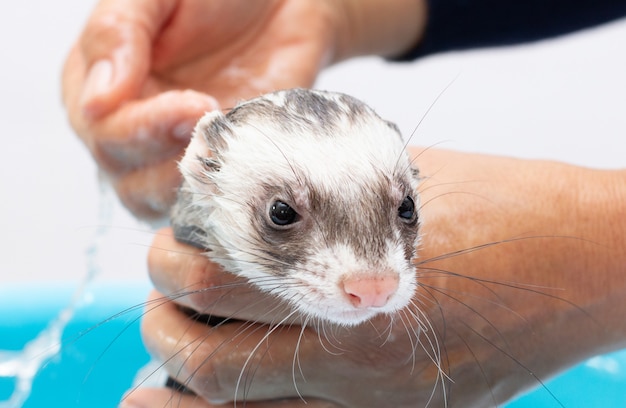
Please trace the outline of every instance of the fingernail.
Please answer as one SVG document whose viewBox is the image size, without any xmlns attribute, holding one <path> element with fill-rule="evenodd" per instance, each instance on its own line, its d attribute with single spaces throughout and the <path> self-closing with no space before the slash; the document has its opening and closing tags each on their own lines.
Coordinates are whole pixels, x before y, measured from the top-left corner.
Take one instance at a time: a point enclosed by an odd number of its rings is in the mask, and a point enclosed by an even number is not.
<svg viewBox="0 0 626 408">
<path fill-rule="evenodd" d="M 111 61 L 104 59 L 93 64 L 87 76 L 81 96 L 81 105 L 88 109 L 88 104 L 96 97 L 108 91 L 112 82 L 113 74 L 113 65 Z"/>
</svg>

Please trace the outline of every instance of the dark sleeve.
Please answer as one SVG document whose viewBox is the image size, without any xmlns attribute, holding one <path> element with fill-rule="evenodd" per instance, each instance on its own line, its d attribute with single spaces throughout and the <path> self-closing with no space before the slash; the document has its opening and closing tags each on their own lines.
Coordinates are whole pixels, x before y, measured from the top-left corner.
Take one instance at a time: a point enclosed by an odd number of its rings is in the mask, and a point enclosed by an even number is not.
<svg viewBox="0 0 626 408">
<path fill-rule="evenodd" d="M 604 23 L 626 16 L 626 0 L 428 0 L 428 15 L 427 26 L 421 42 L 413 49 L 397 60 L 409 60 L 435 53 L 472 48 L 517 44 L 557 36 Z"/>
</svg>

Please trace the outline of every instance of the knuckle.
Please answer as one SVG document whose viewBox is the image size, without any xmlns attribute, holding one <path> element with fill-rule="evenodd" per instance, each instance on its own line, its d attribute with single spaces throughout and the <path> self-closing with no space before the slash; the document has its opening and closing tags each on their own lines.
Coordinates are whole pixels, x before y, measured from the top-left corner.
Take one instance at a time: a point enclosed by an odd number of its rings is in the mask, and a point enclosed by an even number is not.
<svg viewBox="0 0 626 408">
<path fill-rule="evenodd" d="M 189 262 L 187 270 L 188 273 L 186 277 L 187 285 L 189 289 L 189 299 L 190 303 L 195 310 L 206 312 L 207 309 L 214 305 L 217 300 L 221 297 L 218 292 L 219 286 L 216 286 L 211 277 L 214 276 L 217 265 L 213 263 L 205 256 L 201 254 L 198 254 L 189 258 Z"/>
<path fill-rule="evenodd" d="M 224 376 L 221 371 L 229 372 L 229 356 L 232 354 L 229 349 L 229 342 L 224 340 L 214 329 L 187 319 L 178 311 L 173 316 L 176 306 L 172 302 L 162 298 L 157 298 L 154 293 L 149 301 L 153 308 L 146 311 L 141 323 L 141 331 L 145 346 L 153 356 L 164 362 L 166 371 L 181 383 L 193 390 L 199 395 L 213 401 L 218 400 L 225 400 L 232 396 L 232 386 L 236 381 L 234 375 Z M 175 324 L 170 320 L 175 318 Z"/>
<path fill-rule="evenodd" d="M 157 219 L 163 217 L 168 211 L 175 197 L 175 193 L 170 191 L 168 184 L 163 185 L 152 175 L 150 167 L 132 172 L 123 175 L 114 180 L 114 187 L 123 205 L 133 213 L 134 215 L 144 219 Z"/>
<path fill-rule="evenodd" d="M 233 399 L 235 381 L 232 376 L 226 376 L 222 375 L 223 369 L 226 365 L 222 360 L 219 352 L 222 348 L 220 344 L 215 345 L 209 340 L 204 338 L 194 343 L 190 343 L 185 347 L 184 352 L 180 353 L 177 366 L 170 368 L 176 370 L 169 372 L 175 375 L 180 381 L 186 384 L 199 395 L 208 400 L 214 402 L 225 402 Z"/>
<path fill-rule="evenodd" d="M 124 162 L 118 159 L 119 154 L 116 154 L 115 150 L 102 141 L 100 137 L 96 134 L 92 134 L 88 139 L 89 141 L 87 145 L 94 159 L 100 168 L 108 174 L 114 176 L 119 176 L 128 171 L 127 167 Z"/>
</svg>

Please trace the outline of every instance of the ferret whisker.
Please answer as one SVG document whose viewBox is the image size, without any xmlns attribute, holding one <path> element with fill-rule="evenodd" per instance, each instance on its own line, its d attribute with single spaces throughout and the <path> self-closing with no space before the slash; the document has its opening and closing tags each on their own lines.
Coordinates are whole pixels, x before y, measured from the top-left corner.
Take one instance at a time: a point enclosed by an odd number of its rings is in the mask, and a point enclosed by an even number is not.
<svg viewBox="0 0 626 408">
<path fill-rule="evenodd" d="M 388 323 L 384 330 L 380 333 L 380 337 L 381 339 L 384 335 L 385 337 L 381 344 L 381 347 L 385 346 L 391 339 L 391 338 L 393 334 L 393 328 L 394 322 L 393 315 L 388 315 L 386 316 L 388 319 Z M 373 327 L 374 331 L 378 331 L 376 327 Z"/>
<path fill-rule="evenodd" d="M 527 326 L 529 325 L 529 321 L 524 317 L 513 309 L 504 304 L 503 299 L 490 288 L 485 288 L 496 295 L 497 300 L 494 300 L 464 292 L 455 291 L 447 288 L 437 288 L 433 286 L 425 285 L 423 286 L 430 288 L 436 292 L 448 297 L 450 299 L 462 304 L 467 308 L 470 306 L 459 298 L 461 297 L 455 297 L 449 294 L 453 293 L 458 296 L 462 296 L 495 306 L 509 313 L 518 319 Z M 473 312 L 478 314 L 477 310 L 469 309 Z M 490 326 L 494 326 L 490 324 Z"/>
<path fill-rule="evenodd" d="M 447 406 L 447 399 L 445 381 L 446 379 L 452 381 L 442 364 L 441 355 L 440 342 L 434 328 L 425 314 L 418 308 L 415 309 L 425 318 L 422 320 L 416 316 L 413 311 L 411 312 L 421 323 L 424 328 L 422 332 L 423 336 L 419 336 L 418 343 L 424 352 L 436 368 L 437 372 L 436 378 L 429 397 L 425 407 L 428 407 L 433 400 L 438 386 L 440 382 L 442 386 L 444 406 Z M 421 340 L 425 336 L 428 346 Z"/>
<path fill-rule="evenodd" d="M 418 183 L 420 190 L 425 179 L 426 181 L 431 177 L 425 177 L 419 172 L 419 168 L 414 164 L 424 153 L 440 143 L 437 143 L 426 148 L 414 157 L 409 157 L 409 161 L 401 168 L 399 167 L 402 154 L 399 154 L 396 163 L 390 172 L 393 177 L 397 177 L 402 174 L 409 172 L 413 173 L 417 177 Z M 409 141 L 407 141 L 403 150 L 403 154 L 408 154 L 407 148 Z"/>
<path fill-rule="evenodd" d="M 496 349 L 520 367 L 538 383 L 550 396 L 557 404 L 563 408 L 567 408 L 563 404 L 551 390 L 546 385 L 544 381 L 528 367 L 521 362 L 521 361 L 506 350 L 500 347 L 492 341 L 476 330 L 465 322 L 460 322 L 465 326 L 477 336 L 490 345 Z"/>
<path fill-rule="evenodd" d="M 240 372 L 240 377 L 242 379 L 245 371 L 245 381 L 241 384 L 244 390 L 243 395 L 243 402 L 247 401 L 247 394 L 249 389 L 252 385 L 252 378 L 254 378 L 256 372 L 260 367 L 263 358 L 269 351 L 271 346 L 269 343 L 254 369 L 246 370 L 246 365 L 243 366 Z M 296 312 L 292 311 L 282 320 L 273 322 L 262 327 L 268 328 L 268 333 L 262 339 L 257 342 L 257 349 L 263 343 L 269 340 L 270 331 L 278 329 L 283 330 L 283 328 L 291 326 L 291 324 L 285 327 L 286 320 Z M 295 372 L 293 372 L 293 378 L 295 390 L 301 397 L 304 402 L 304 398 L 301 396 L 297 386 Z M 302 336 L 306 325 L 305 323 L 302 327 L 300 336 Z M 257 352 L 253 350 L 250 354 L 250 360 L 255 353 Z M 282 305 L 276 305 L 276 309 Z M 272 310 L 267 313 L 271 314 Z M 237 395 L 237 390 L 234 394 Z M 304 374 L 302 374 L 302 375 L 304 379 Z"/>
<path fill-rule="evenodd" d="M 461 180 L 457 181 L 445 182 L 437 181 L 434 175 L 430 175 L 423 178 L 420 184 L 420 194 L 435 188 L 451 186 L 462 186 L 467 184 L 476 183 L 482 183 L 485 181 L 477 180 Z M 448 194 L 459 193 L 463 193 L 470 194 L 462 191 L 458 191 L 456 192 L 452 192 L 445 194 L 441 194 L 442 197 Z M 486 199 L 485 197 L 480 195 L 475 196 Z"/>
<path fill-rule="evenodd" d="M 455 192 L 450 192 L 442 193 L 436 196 L 431 198 L 427 201 L 424 202 L 420 204 L 420 212 L 426 206 L 430 204 L 434 201 L 442 197 L 450 195 L 463 195 L 472 197 L 476 197 L 482 199 L 486 199 L 483 196 L 473 193 L 461 191 L 453 191 Z"/>
<path fill-rule="evenodd" d="M 85 376 L 82 382 L 86 382 L 92 371 L 98 363 L 110 349 L 123 335 L 127 331 L 135 324 L 139 322 L 143 315 L 169 302 L 171 300 L 166 297 L 160 297 L 155 299 L 154 299 L 131 306 L 81 331 L 72 337 L 61 342 L 61 347 L 67 347 L 97 329 L 111 322 L 136 311 L 145 309 L 149 306 L 152 306 L 146 311 L 144 311 L 136 317 L 133 318 L 127 323 L 123 327 L 111 340 L 105 348 L 99 354 Z"/>
<path fill-rule="evenodd" d="M 341 346 L 342 342 L 338 337 L 337 331 L 342 329 L 342 326 L 326 322 L 322 318 L 318 318 L 317 321 L 318 325 L 322 328 L 324 336 L 328 345 L 328 347 L 323 348 L 327 349 L 331 347 L 338 351 L 334 354 L 336 355 L 343 354 L 349 351 Z"/>
<path fill-rule="evenodd" d="M 250 363 L 251 360 L 256 353 L 263 342 L 267 339 L 286 322 L 295 314 L 298 312 L 294 310 L 276 324 L 268 328 L 267 333 L 263 337 L 257 344 L 250 352 L 243 365 L 236 383 L 234 396 L 238 395 L 239 391 L 242 381 L 244 372 Z M 263 327 L 262 325 L 258 327 Z M 236 400 L 235 405 L 236 407 Z"/>
<path fill-rule="evenodd" d="M 322 349 L 330 355 L 337 356 L 344 354 L 346 350 L 340 347 L 341 341 L 339 341 L 333 331 L 329 332 L 329 330 L 338 328 L 334 324 L 330 324 L 318 316 L 314 315 L 307 315 L 308 325 L 313 327 L 313 329 L 316 334 Z M 330 347 L 334 349 L 332 351 Z"/>
<path fill-rule="evenodd" d="M 65 342 L 64 341 L 64 346 L 71 344 L 81 338 L 100 327 L 128 314 L 144 308 L 149 305 L 155 303 L 163 302 L 167 302 L 167 299 L 161 298 L 155 299 L 137 304 L 120 311 L 78 333 L 73 337 Z M 137 320 L 133 319 L 130 324 L 134 324 Z"/>
<path fill-rule="evenodd" d="M 431 277 L 440 277 L 453 278 L 466 279 L 479 285 L 486 290 L 500 302 L 493 302 L 503 307 L 504 302 L 500 295 L 495 290 L 488 286 L 488 284 L 493 284 L 498 285 L 501 287 L 506 287 L 518 289 L 526 285 L 513 282 L 497 281 L 490 281 L 474 277 L 469 275 L 465 275 L 447 270 L 433 267 L 424 267 L 420 266 L 416 268 L 418 272 L 418 277 L 424 278 Z M 467 294 L 465 295 L 477 298 L 483 300 L 487 300 L 483 297 Z"/>
<path fill-rule="evenodd" d="M 333 342 L 329 337 L 327 329 L 328 325 L 324 323 L 321 319 L 318 319 L 315 325 L 321 347 L 330 355 L 337 356 L 344 354 L 346 350 L 340 347 Z M 335 350 L 330 349 L 331 345 Z M 339 343 L 338 341 L 335 342 Z"/>
<path fill-rule="evenodd" d="M 457 297 L 447 293 L 446 289 L 440 288 L 422 283 L 422 286 L 426 287 L 431 290 L 444 296 L 460 304 L 471 312 L 476 315 L 497 333 L 497 335 L 503 343 L 508 349 L 509 344 L 508 342 L 502 333 L 485 315 L 481 313 L 475 308 L 471 306 Z M 486 299 L 478 297 L 474 297 L 483 301 L 500 306 L 496 302 L 488 301 Z M 516 312 L 515 316 L 521 317 Z M 510 309 L 505 307 L 505 309 L 510 311 Z M 525 323 L 527 321 L 522 318 Z"/>
<path fill-rule="evenodd" d="M 190 194 L 195 197 L 199 197 L 198 196 L 202 198 L 211 199 L 212 195 L 201 192 L 197 192 L 191 191 Z M 224 196 L 220 198 L 223 200 L 232 202 L 236 204 L 241 204 L 241 201 L 239 201 L 234 198 L 228 197 L 224 197 Z M 192 208 L 191 204 L 187 207 Z M 215 184 L 215 182 L 211 181 L 212 184 Z"/>
<path fill-rule="evenodd" d="M 267 343 L 265 350 L 260 354 L 257 363 L 252 367 L 252 362 L 247 370 L 245 364 L 240 371 L 240 378 L 242 379 L 241 388 L 243 390 L 241 399 L 245 407 L 247 403 L 253 380 L 258 370 L 261 366 L 262 362 L 269 352 L 272 342 L 269 338 L 257 341 L 257 347 L 260 347 L 263 343 Z M 257 354 L 256 350 L 250 356 L 250 358 Z M 236 408 L 237 404 L 237 400 L 235 400 L 234 405 Z M 276 326 L 268 325 L 269 329 Z M 235 391 L 234 396 L 238 395 L 238 391 Z"/>
<path fill-rule="evenodd" d="M 407 312 L 411 314 L 419 325 L 420 331 L 418 334 L 418 342 L 422 347 L 422 348 L 429 358 L 437 368 L 443 380 L 445 378 L 449 378 L 443 369 L 441 359 L 441 355 L 440 342 L 436 332 L 430 320 L 423 311 L 412 302 L 410 305 L 414 308 L 406 308 Z M 421 340 L 422 334 L 426 337 L 430 351 Z"/>
<path fill-rule="evenodd" d="M 524 241 L 539 239 L 569 239 L 592 243 L 592 242 L 579 237 L 559 235 L 534 235 L 532 236 L 524 236 L 511 238 L 480 244 L 474 246 L 453 251 L 418 261 L 416 264 L 418 267 L 426 263 L 438 261 L 485 249 L 496 245 L 509 244 Z"/>
<path fill-rule="evenodd" d="M 151 248 L 151 250 L 160 251 L 185 255 L 192 256 L 200 257 L 204 257 L 205 255 L 194 251 L 180 250 L 174 250 L 170 248 L 161 247 L 153 245 L 143 245 L 143 246 Z"/>
<path fill-rule="evenodd" d="M 437 293 L 445 297 L 458 303 L 476 315 L 490 327 L 492 328 L 503 345 L 498 345 L 494 339 L 490 339 L 472 327 L 466 322 L 460 322 L 484 341 L 506 356 L 512 361 L 531 375 L 540 386 L 545 389 L 558 404 L 562 406 L 561 403 L 545 384 L 531 369 L 526 366 L 509 351 L 509 344 L 504 335 L 487 317 L 459 298 L 450 294 L 451 290 L 445 288 L 441 288 L 426 284 L 423 281 L 419 284 L 423 291 L 429 293 L 429 298 L 438 299 L 432 292 Z M 514 289 L 530 291 L 531 293 L 549 297 L 556 300 L 565 302 L 574 307 L 583 313 L 588 314 L 578 306 L 565 299 L 537 290 L 533 289 L 533 285 L 528 285 L 515 283 L 492 281 L 492 280 L 476 278 L 448 271 L 434 270 L 437 272 L 449 276 L 468 279 L 481 285 L 492 284 Z M 456 335 L 466 346 L 475 360 L 489 390 L 492 399 L 495 403 L 495 397 L 486 375 L 479 361 L 472 351 L 468 343 L 459 333 L 455 331 Z M 510 308 L 499 302 L 465 293 L 458 293 L 478 300 L 499 306 L 512 313 L 526 323 L 528 323 L 525 318 Z M 445 322 L 444 311 L 440 309 Z M 491 289 L 487 288 L 493 293 Z"/>
<path fill-rule="evenodd" d="M 456 80 L 459 77 L 457 76 L 450 81 L 439 93 L 430 104 L 429 106 L 420 118 L 417 124 L 406 140 L 403 147 L 405 151 L 412 140 L 416 135 L 418 130 L 426 118 L 437 103 L 444 94 L 452 85 Z M 395 168 L 397 167 L 400 160 L 398 157 Z"/>
<path fill-rule="evenodd" d="M 89 379 L 94 369 L 105 355 L 122 336 L 129 329 L 142 318 L 143 314 L 141 314 L 134 318 L 123 327 L 109 342 L 99 353 L 83 378 L 83 385 Z M 99 327 L 120 317 L 143 307 L 148 304 L 152 303 L 154 302 L 144 302 L 138 306 L 136 305 L 119 312 L 91 327 L 86 330 L 79 333 L 68 342 L 63 341 L 62 346 L 65 347 L 73 343 Z M 160 302 L 157 306 L 153 306 L 150 310 L 151 310 L 162 305 Z"/>
<path fill-rule="evenodd" d="M 292 364 L 292 379 L 294 387 L 298 396 L 302 401 L 306 403 L 304 396 L 300 392 L 297 384 L 296 371 L 296 366 L 303 381 L 306 382 L 306 378 L 304 374 L 303 368 L 301 364 L 299 353 L 301 344 L 309 321 L 309 317 L 306 317 L 302 323 L 294 352 Z"/>
<path fill-rule="evenodd" d="M 412 336 L 416 341 L 412 348 L 413 352 L 412 354 L 415 355 L 415 351 L 420 341 L 421 334 L 429 333 L 426 324 L 422 320 L 419 314 L 417 314 L 412 310 L 411 306 L 416 309 L 420 310 L 412 301 L 408 306 L 400 311 L 400 318 L 403 322 L 404 326 L 407 331 L 407 334 Z"/>
<path fill-rule="evenodd" d="M 110 348 L 122 337 L 124 333 L 140 320 L 144 315 L 182 296 L 186 296 L 187 292 L 180 296 L 174 295 L 170 297 L 163 296 L 143 302 L 127 308 L 105 319 L 73 336 L 69 339 L 62 342 L 62 347 L 66 347 L 82 338 L 98 328 L 126 315 L 139 310 L 144 309 L 141 314 L 127 322 L 100 353 L 97 357 L 85 376 L 83 382 L 87 381 L 92 371 L 98 363 L 105 355 Z M 148 380 L 149 376 L 141 382 Z"/>
<path fill-rule="evenodd" d="M 470 276 L 450 271 L 421 266 L 427 263 L 459 256 L 488 248 L 497 245 L 511 243 L 533 239 L 546 238 L 581 239 L 576 237 L 562 236 L 531 236 L 529 237 L 524 237 L 508 239 L 479 245 L 472 247 L 455 251 L 437 256 L 417 262 L 416 265 L 419 271 L 429 270 L 441 273 L 445 276 L 462 278 L 481 283 L 516 289 L 532 293 L 541 295 L 545 297 L 560 301 L 576 309 L 588 318 L 597 323 L 597 321 L 591 314 L 584 309 L 573 302 L 563 297 L 548 293 L 539 289 L 561 290 L 563 289 L 515 282 L 508 282 Z"/>
<path fill-rule="evenodd" d="M 439 141 L 441 142 L 434 143 L 424 148 L 414 157 L 410 158 L 408 163 L 403 170 L 405 172 L 411 169 L 419 169 L 415 164 L 421 156 L 430 150 L 441 145 L 447 141 Z M 424 176 L 420 174 L 420 186 L 424 182 L 429 180 L 433 178 L 433 175 Z M 408 142 L 407 145 L 408 147 Z"/>
<path fill-rule="evenodd" d="M 428 406 L 433 399 L 440 380 L 442 389 L 444 406 L 448 404 L 447 398 L 448 390 L 448 386 L 445 380 L 447 379 L 450 383 L 454 382 L 445 368 L 450 369 L 451 365 L 448 354 L 447 347 L 445 342 L 440 342 L 437 338 L 445 339 L 447 328 L 446 317 L 442 305 L 437 298 L 428 288 L 420 286 L 422 290 L 417 292 L 417 301 L 425 305 L 425 300 L 432 304 L 438 309 L 443 325 L 441 332 L 437 336 L 438 331 L 424 311 L 412 301 L 411 303 L 415 308 L 418 314 L 425 318 L 419 320 L 425 324 L 424 332 L 434 336 L 434 341 L 427 336 L 430 342 L 436 344 L 438 352 L 434 352 L 438 357 L 436 367 L 438 370 L 438 376 L 433 386 L 431 395 L 428 402 Z M 423 348 L 428 356 L 428 352 L 423 344 Z M 445 366 L 443 359 L 445 356 Z"/>
<path fill-rule="evenodd" d="M 404 327 L 408 339 L 409 339 L 411 351 L 409 358 L 411 362 L 411 368 L 410 373 L 413 374 L 415 369 L 416 363 L 416 352 L 418 348 L 419 341 L 419 327 L 417 330 L 408 322 L 405 320 L 410 320 L 405 310 L 399 311 L 399 319 Z"/>
<path fill-rule="evenodd" d="M 484 370 L 483 366 L 478 358 L 465 338 L 458 333 L 454 332 L 457 336 L 463 343 L 470 354 L 478 367 L 485 384 L 486 384 L 488 390 L 492 401 L 494 406 L 498 406 L 497 400 L 494 393 L 486 373 Z"/>
<path fill-rule="evenodd" d="M 198 374 L 204 365 L 220 352 L 223 348 L 234 343 L 237 340 L 242 343 L 255 333 L 266 328 L 267 326 L 258 324 L 253 321 L 247 322 L 239 321 L 241 324 L 234 333 L 232 337 L 222 342 L 200 361 L 196 368 L 189 374 L 182 384 L 187 387 L 189 387 L 194 376 Z M 188 347 L 195 344 L 195 348 L 188 352 L 188 357 L 182 363 L 178 371 L 174 375 L 178 377 L 191 356 L 198 351 L 204 341 L 211 336 L 214 331 L 225 323 L 221 323 L 215 326 L 209 326 L 209 331 L 193 340 L 188 343 L 165 362 L 162 364 L 164 365 L 179 354 L 183 352 Z M 249 356 L 248 360 L 252 358 L 256 352 L 256 350 Z M 245 371 L 246 367 L 242 367 L 242 372 Z M 240 373 L 240 381 L 242 377 L 242 373 Z M 236 396 L 238 392 L 237 390 L 234 395 Z M 261 345 L 258 343 L 257 348 Z M 264 342 L 261 339 L 260 343 Z"/>
<path fill-rule="evenodd" d="M 184 298 L 192 295 L 215 291 L 220 291 L 228 289 L 232 290 L 248 286 L 248 282 L 238 282 L 226 283 L 219 285 L 208 287 L 203 287 L 195 289 L 182 289 L 164 296 L 166 298 L 170 301 L 177 301 Z M 189 288 L 199 285 L 202 282 L 197 282 L 199 283 L 189 285 Z"/>
<path fill-rule="evenodd" d="M 240 379 L 245 374 L 245 381 L 243 381 L 241 385 L 244 389 L 243 396 L 243 402 L 246 403 L 249 390 L 252 385 L 252 380 L 254 377 L 256 372 L 261 366 L 262 361 L 270 350 L 273 340 L 267 346 L 263 354 L 259 359 L 254 369 L 251 368 L 246 370 L 247 361 L 242 368 L 240 372 Z M 285 325 L 287 319 L 289 319 L 289 315 L 282 320 L 274 321 L 264 327 L 268 327 L 268 332 L 262 339 L 257 342 L 257 350 L 261 345 L 262 343 L 270 341 L 271 334 L 270 332 L 278 329 L 282 330 L 286 327 L 291 327 L 291 324 Z M 292 372 L 294 388 L 296 392 L 304 402 L 306 402 L 304 398 L 301 394 L 298 389 L 294 368 L 292 366 Z M 249 361 L 251 357 L 257 353 L 256 348 L 251 354 L 250 352 Z M 302 336 L 305 328 L 305 325 L 301 329 L 300 336 Z M 237 395 L 237 390 L 234 395 Z M 293 310 L 292 314 L 296 312 Z M 301 371 L 303 377 L 304 379 L 304 375 Z M 298 347 L 299 343 L 295 346 Z"/>
</svg>

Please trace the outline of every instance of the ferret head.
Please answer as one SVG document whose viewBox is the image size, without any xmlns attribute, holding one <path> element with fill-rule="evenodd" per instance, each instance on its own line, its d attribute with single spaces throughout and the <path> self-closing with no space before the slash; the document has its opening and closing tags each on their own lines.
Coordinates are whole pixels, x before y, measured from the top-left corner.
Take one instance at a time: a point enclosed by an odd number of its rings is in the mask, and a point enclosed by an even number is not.
<svg viewBox="0 0 626 408">
<path fill-rule="evenodd" d="M 289 90 L 266 95 L 238 105 L 226 115 L 219 112 L 208 113 L 198 123 L 191 142 L 180 165 L 193 209 L 199 216 L 199 227 L 207 233 L 206 247 L 211 249 L 209 256 L 228 271 L 249 279 L 253 284 L 286 300 L 306 315 L 340 324 L 355 325 L 381 313 L 392 313 L 406 306 L 413 296 L 416 284 L 413 260 L 418 239 L 418 221 L 417 172 L 412 168 L 401 137 L 396 126 L 382 119 L 362 102 L 342 94 L 305 90 Z"/>
</svg>

